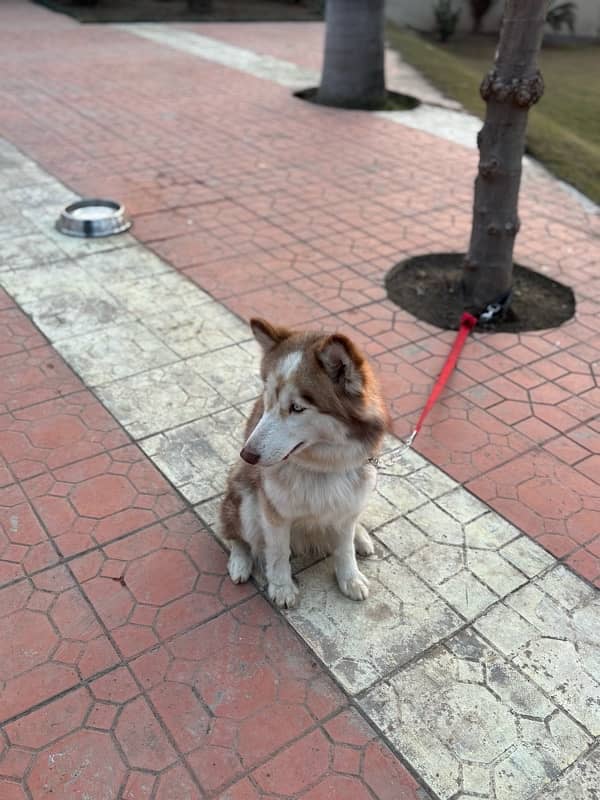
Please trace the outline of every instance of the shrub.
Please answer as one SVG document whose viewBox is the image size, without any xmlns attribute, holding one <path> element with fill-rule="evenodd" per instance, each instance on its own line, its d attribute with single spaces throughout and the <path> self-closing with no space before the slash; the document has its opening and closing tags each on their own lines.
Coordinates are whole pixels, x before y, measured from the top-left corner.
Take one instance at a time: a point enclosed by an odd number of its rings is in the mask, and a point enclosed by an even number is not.
<svg viewBox="0 0 600 800">
<path fill-rule="evenodd" d="M 433 8 L 436 24 L 436 31 L 441 42 L 445 42 L 454 34 L 460 15 L 460 9 L 455 9 L 453 5 L 453 0 L 438 0 Z"/>
<path fill-rule="evenodd" d="M 575 28 L 577 5 L 573 2 L 562 2 L 551 6 L 547 13 L 546 21 L 554 32 L 559 32 L 565 24 L 573 36 Z"/>
</svg>

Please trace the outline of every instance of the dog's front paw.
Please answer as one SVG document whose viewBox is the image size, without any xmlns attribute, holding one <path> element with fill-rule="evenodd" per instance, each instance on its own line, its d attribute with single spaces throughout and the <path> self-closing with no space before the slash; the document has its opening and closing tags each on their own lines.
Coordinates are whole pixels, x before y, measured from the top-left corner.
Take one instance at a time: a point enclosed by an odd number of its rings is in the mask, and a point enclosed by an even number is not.
<svg viewBox="0 0 600 800">
<path fill-rule="evenodd" d="M 367 530 L 362 526 L 358 526 L 356 529 L 354 539 L 354 545 L 356 553 L 362 557 L 366 557 L 374 555 L 375 549 L 373 542 Z"/>
<path fill-rule="evenodd" d="M 244 583 L 248 581 L 252 572 L 253 560 L 250 552 L 240 547 L 236 547 L 231 550 L 228 562 L 228 571 L 231 579 L 235 584 Z"/>
<path fill-rule="evenodd" d="M 369 596 L 369 584 L 368 579 L 360 572 L 358 571 L 347 578 L 338 578 L 338 582 L 341 592 L 351 599 L 359 601 L 364 600 Z"/>
<path fill-rule="evenodd" d="M 295 606 L 298 597 L 299 591 L 293 582 L 283 584 L 277 584 L 269 583 L 268 588 L 268 594 L 270 599 L 280 608 L 291 608 Z"/>
</svg>

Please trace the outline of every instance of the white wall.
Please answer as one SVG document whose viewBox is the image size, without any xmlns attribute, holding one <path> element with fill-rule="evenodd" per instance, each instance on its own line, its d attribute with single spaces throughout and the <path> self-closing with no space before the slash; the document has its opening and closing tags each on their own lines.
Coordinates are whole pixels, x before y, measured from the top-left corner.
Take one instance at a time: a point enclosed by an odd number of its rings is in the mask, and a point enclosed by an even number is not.
<svg viewBox="0 0 600 800">
<path fill-rule="evenodd" d="M 401 26 L 406 25 L 424 31 L 432 31 L 434 27 L 433 7 L 436 0 L 386 0 L 387 17 L 392 21 Z M 584 36 L 600 36 L 600 0 L 575 0 L 577 7 L 576 34 Z M 498 30 L 504 4 L 502 0 L 495 0 L 494 4 L 488 13 L 484 16 L 482 30 L 487 32 Z M 469 0 L 454 0 L 455 8 L 462 7 L 461 16 L 459 21 L 458 30 L 470 30 L 472 23 Z"/>
</svg>

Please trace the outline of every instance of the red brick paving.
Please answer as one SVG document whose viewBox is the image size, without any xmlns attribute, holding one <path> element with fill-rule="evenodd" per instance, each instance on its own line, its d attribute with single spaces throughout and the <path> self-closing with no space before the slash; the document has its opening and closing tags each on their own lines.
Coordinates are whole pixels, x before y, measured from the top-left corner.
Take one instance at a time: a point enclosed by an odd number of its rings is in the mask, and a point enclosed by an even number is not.
<svg viewBox="0 0 600 800">
<path fill-rule="evenodd" d="M 3 799 L 59 795 L 68 775 L 77 796 L 104 790 L 107 797 L 177 799 L 213 796 L 236 800 L 273 797 L 276 793 L 302 798 L 363 797 L 417 800 L 416 783 L 353 710 L 276 614 L 249 588 L 233 587 L 225 576 L 225 556 L 151 464 L 74 376 L 4 292 L 0 292 L 0 704 L 0 781 Z M 262 313 L 299 325 L 313 322 L 350 331 L 373 357 L 381 372 L 398 435 L 409 433 L 452 337 L 418 321 L 383 299 L 382 276 L 392 264 L 409 254 L 466 247 L 475 156 L 466 150 L 373 117 L 317 109 L 291 99 L 287 90 L 103 27 L 85 26 L 20 2 L 3 7 L 1 133 L 79 193 L 117 193 L 135 215 L 135 235 L 238 314 Z M 590 581 L 600 584 L 600 425 L 597 420 L 600 370 L 598 243 L 589 235 L 595 220 L 545 179 L 525 180 L 517 258 L 577 287 L 578 315 L 560 330 L 532 334 L 472 337 L 451 385 L 417 441 L 417 448 Z M 255 26 L 218 27 L 220 37 L 281 56 L 279 37 L 264 38 Z M 319 32 L 311 27 L 312 50 L 302 44 L 302 28 L 289 27 L 286 53 L 315 66 Z M 94 77 L 118 65 L 100 92 Z M 197 90 L 218 84 L 218 93 Z"/>
<path fill-rule="evenodd" d="M 85 391 L 73 393 L 63 398 L 41 403 L 21 409 L 0 416 L 0 449 L 18 480 L 22 480 L 42 473 L 46 470 L 56 468 L 87 458 L 128 443 L 128 439 L 111 416 L 99 405 L 91 393 Z"/>
<path fill-rule="evenodd" d="M 72 562 L 72 568 L 91 604 L 128 657 L 136 654 L 147 647 L 218 614 L 251 593 L 250 587 L 234 588 L 226 578 L 222 551 L 211 538 L 201 533 L 195 516 L 187 514 L 172 517 L 158 525 L 153 525 L 136 534 L 108 545 Z"/>
<path fill-rule="evenodd" d="M 599 471 L 590 464 L 590 469 L 585 470 L 586 459 L 574 468 L 556 455 L 539 450 L 525 454 L 467 483 L 467 487 L 503 514 L 513 520 L 558 558 L 565 559 L 572 568 L 589 580 L 600 585 L 600 561 L 598 557 L 600 522 L 600 486 L 598 482 Z M 566 437 L 558 437 L 554 442 L 569 441 Z"/>
<path fill-rule="evenodd" d="M 12 482 L 13 478 L 7 471 L 3 482 L 11 483 L 0 489 L 0 587 L 8 583 L 56 563 L 59 557 L 46 532 L 40 523 L 20 486 Z"/>
<path fill-rule="evenodd" d="M 2 379 L 0 386 L 0 413 L 21 409 L 47 400 L 54 399 L 84 388 L 81 382 L 64 364 L 51 347 L 44 346 L 0 357 L 0 372 Z"/>
<path fill-rule="evenodd" d="M 0 311 L 0 357 L 14 353 L 22 352 L 45 343 L 44 337 L 36 330 L 32 331 L 23 314 L 16 308 L 9 308 L 4 310 Z"/>
<path fill-rule="evenodd" d="M 95 674 L 112 667 L 120 660 L 116 651 L 69 572 L 63 565 L 40 573 L 27 580 L 18 582 L 1 590 L 2 614 L 0 621 L 0 659 L 2 663 L 0 682 L 0 722 L 8 720 L 65 691 L 75 687 Z"/>
<path fill-rule="evenodd" d="M 22 487 L 61 555 L 71 556 L 134 531 L 182 509 L 183 503 L 172 491 L 168 483 L 134 445 L 124 447 L 53 470 L 49 469 L 42 474 L 23 482 Z"/>
</svg>

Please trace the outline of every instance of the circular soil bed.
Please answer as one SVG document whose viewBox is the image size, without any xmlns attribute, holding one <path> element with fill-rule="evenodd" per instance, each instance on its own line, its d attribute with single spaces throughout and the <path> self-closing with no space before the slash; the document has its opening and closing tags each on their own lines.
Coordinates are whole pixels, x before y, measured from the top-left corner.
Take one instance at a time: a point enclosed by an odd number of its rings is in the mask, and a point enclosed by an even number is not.
<svg viewBox="0 0 600 800">
<path fill-rule="evenodd" d="M 464 254 L 456 253 L 441 253 L 414 257 L 395 265 L 386 275 L 385 286 L 390 300 L 419 319 L 444 329 L 457 330 L 464 305 L 461 284 Z M 477 325 L 482 329 L 491 331 L 514 332 L 538 330 L 557 327 L 571 318 L 575 312 L 575 297 L 570 288 L 531 269 L 515 264 L 512 302 L 503 319 L 495 320 L 493 324 Z"/>
<path fill-rule="evenodd" d="M 389 111 L 403 111 L 412 110 L 420 105 L 420 101 L 415 97 L 388 90 L 386 101 L 379 106 L 367 109 L 354 108 L 338 106 L 335 108 L 348 108 L 348 110 Z M 316 104 L 320 104 L 317 99 L 318 87 L 312 87 L 293 93 L 296 97 Z M 328 104 L 325 107 L 335 107 Z"/>
</svg>

